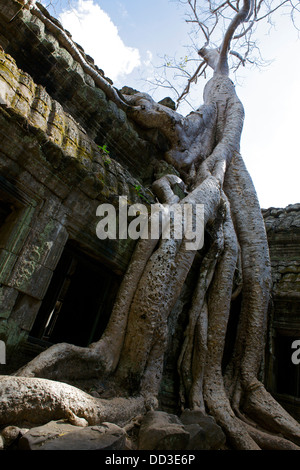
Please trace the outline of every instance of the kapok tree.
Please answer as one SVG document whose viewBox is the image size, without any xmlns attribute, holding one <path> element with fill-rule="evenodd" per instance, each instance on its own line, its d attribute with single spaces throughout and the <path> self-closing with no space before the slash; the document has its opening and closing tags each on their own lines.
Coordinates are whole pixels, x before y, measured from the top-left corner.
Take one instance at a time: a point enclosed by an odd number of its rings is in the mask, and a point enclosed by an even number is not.
<svg viewBox="0 0 300 470">
<path fill-rule="evenodd" d="M 271 284 L 269 253 L 263 218 L 253 184 L 240 154 L 240 141 L 243 125 L 244 111 L 229 75 L 229 57 L 233 40 L 245 40 L 258 20 L 281 6 L 260 0 L 242 0 L 220 2 L 206 1 L 207 22 L 197 13 L 197 2 L 188 0 L 193 16 L 205 38 L 205 45 L 199 49 L 200 62 L 213 69 L 213 75 L 204 88 L 203 105 L 185 118 L 172 110 L 154 102 L 148 94 L 139 93 L 124 97 L 109 84 L 85 61 L 73 42 L 44 11 L 31 4 L 31 10 L 94 78 L 95 82 L 126 112 L 129 118 L 144 127 L 158 129 L 168 138 L 169 148 L 164 158 L 177 169 L 181 176 L 165 175 L 153 183 L 153 189 L 161 203 L 204 204 L 205 245 L 200 251 L 201 261 L 188 315 L 187 326 L 177 363 L 180 386 L 179 401 L 181 408 L 198 409 L 213 415 L 226 434 L 230 445 L 238 449 L 300 449 L 300 426 L 273 398 L 258 378 L 263 359 L 267 329 L 267 316 Z M 185 239 L 179 240 L 174 238 L 154 240 L 150 238 L 139 240 L 122 283 L 106 330 L 98 341 L 85 348 L 63 343 L 52 346 L 12 376 L 1 376 L 0 381 L 0 425 L 28 421 L 39 424 L 51 419 L 66 418 L 78 424 L 92 424 L 108 421 L 123 423 L 141 413 L 158 407 L 158 396 L 168 335 L 168 319 L 187 279 L 197 252 L 186 248 Z M 231 305 L 238 292 L 242 298 L 232 353 L 224 371 L 222 364 Z M 80 389 L 91 380 L 105 388 L 105 398 L 95 398 Z M 227 25 L 219 47 L 210 48 L 211 36 L 220 23 Z M 181 200 L 172 192 L 175 184 L 185 185 L 186 196 Z M 233 56 L 242 59 L 242 51 L 236 51 Z M 283 1 L 280 5 L 293 7 L 291 2 Z"/>
</svg>

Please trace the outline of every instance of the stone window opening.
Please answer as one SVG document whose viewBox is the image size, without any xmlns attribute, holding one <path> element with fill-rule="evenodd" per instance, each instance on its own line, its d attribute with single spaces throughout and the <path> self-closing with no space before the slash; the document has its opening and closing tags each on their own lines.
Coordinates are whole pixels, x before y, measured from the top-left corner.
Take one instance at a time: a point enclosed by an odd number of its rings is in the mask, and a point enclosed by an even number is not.
<svg viewBox="0 0 300 470">
<path fill-rule="evenodd" d="M 4 224 L 10 214 L 12 213 L 13 209 L 11 205 L 7 202 L 3 200 L 3 197 L 1 193 L 0 194 L 0 231 Z"/>
<path fill-rule="evenodd" d="M 46 344 L 53 344 L 61 342 L 65 342 L 81 346 L 87 346 L 100 338 L 107 325 L 120 282 L 120 277 L 99 262 L 78 249 L 73 242 L 69 241 L 54 272 L 51 282 L 42 303 L 30 334 L 31 339 L 37 339 Z"/>
<path fill-rule="evenodd" d="M 277 394 L 289 396 L 289 397 L 300 398 L 300 365 L 294 364 L 292 360 L 292 355 L 294 351 L 292 347 L 293 342 L 300 339 L 300 331 L 296 330 L 294 331 L 281 329 L 277 329 L 274 341 L 275 369 L 276 384 L 275 388 Z"/>
<path fill-rule="evenodd" d="M 24 213 L 24 204 L 17 200 L 15 196 L 6 190 L 1 188 L 1 180 L 0 182 L 0 248 L 7 248 L 7 244 L 12 244 L 10 238 L 23 211 Z"/>
</svg>

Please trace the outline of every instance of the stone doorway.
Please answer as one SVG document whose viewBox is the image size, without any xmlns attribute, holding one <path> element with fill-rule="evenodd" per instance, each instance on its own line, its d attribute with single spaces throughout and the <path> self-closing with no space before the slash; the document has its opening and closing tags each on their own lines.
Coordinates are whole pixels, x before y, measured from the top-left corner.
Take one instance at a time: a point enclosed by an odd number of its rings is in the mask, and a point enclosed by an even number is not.
<svg viewBox="0 0 300 470">
<path fill-rule="evenodd" d="M 99 339 L 104 331 L 109 319 L 120 282 L 120 277 L 97 261 L 86 254 L 69 241 L 66 246 L 59 262 L 55 270 L 47 292 L 38 313 L 36 320 L 29 336 L 51 344 L 65 342 L 84 347 Z"/>
<path fill-rule="evenodd" d="M 300 398 L 300 365 L 294 364 L 292 361 L 292 354 L 293 352 L 292 345 L 294 341 L 299 339 L 300 336 L 295 333 L 287 332 L 283 331 L 277 332 L 275 339 L 275 365 L 276 369 L 275 373 L 276 379 L 276 393 L 287 395 L 291 397 Z"/>
</svg>

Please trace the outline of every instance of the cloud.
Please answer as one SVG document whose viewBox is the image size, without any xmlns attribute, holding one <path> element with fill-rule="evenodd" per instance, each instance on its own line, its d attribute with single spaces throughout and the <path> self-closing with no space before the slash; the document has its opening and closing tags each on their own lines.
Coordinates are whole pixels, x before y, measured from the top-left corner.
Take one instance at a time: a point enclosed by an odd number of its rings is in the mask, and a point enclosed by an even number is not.
<svg viewBox="0 0 300 470">
<path fill-rule="evenodd" d="M 118 6 L 120 10 L 121 14 L 123 18 L 127 18 L 129 17 L 129 13 L 128 12 L 123 4 L 124 3 L 118 2 Z"/>
<path fill-rule="evenodd" d="M 144 65 L 147 67 L 152 67 L 153 55 L 151 51 L 149 50 L 147 50 L 146 53 L 147 57 L 144 61 Z"/>
<path fill-rule="evenodd" d="M 116 81 L 122 77 L 129 74 L 137 67 L 141 64 L 139 49 L 126 46 L 119 35 L 118 29 L 107 14 L 92 0 L 78 0 L 77 4 L 71 9 L 62 12 L 59 19 L 63 25 L 72 35 L 73 40 L 82 46 L 86 53 L 92 57 L 99 68 L 103 69 L 106 75 L 114 81 Z"/>
</svg>

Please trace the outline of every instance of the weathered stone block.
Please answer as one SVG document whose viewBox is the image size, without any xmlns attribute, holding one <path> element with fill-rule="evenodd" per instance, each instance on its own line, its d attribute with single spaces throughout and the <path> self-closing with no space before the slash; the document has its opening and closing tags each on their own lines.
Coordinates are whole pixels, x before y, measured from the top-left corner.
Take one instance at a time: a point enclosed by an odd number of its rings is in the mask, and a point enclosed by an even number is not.
<svg viewBox="0 0 300 470">
<path fill-rule="evenodd" d="M 29 225 L 30 219 L 35 209 L 30 207 L 19 210 L 14 211 L 9 217 L 2 228 L 1 235 L 0 248 L 4 248 L 11 253 L 18 254 L 26 239 L 29 233 L 30 229 Z"/>
<path fill-rule="evenodd" d="M 68 233 L 63 225 L 57 221 L 52 219 L 49 219 L 44 226 L 40 225 L 40 231 L 32 230 L 22 253 L 22 256 L 28 259 L 33 260 L 42 265 L 52 270 L 55 268 L 64 246 L 68 238 Z"/>
<path fill-rule="evenodd" d="M 24 341 L 28 334 L 27 332 L 23 331 L 15 321 L 9 318 L 8 320 L 4 319 L 0 319 L 0 339 L 4 341 L 6 345 L 6 364 L 0 367 L 0 374 L 6 375 L 11 372 L 9 372 L 8 365 L 13 361 L 16 356 L 16 351 L 19 345 Z"/>
<path fill-rule="evenodd" d="M 54 196 L 52 192 L 48 191 L 45 188 L 43 196 L 44 198 L 40 203 L 35 212 L 33 217 L 30 222 L 30 226 L 38 232 L 42 231 L 47 224 L 48 224 L 49 220 L 56 220 L 63 225 L 56 217 L 61 206 L 62 202 L 58 197 Z"/>
<path fill-rule="evenodd" d="M 92 201 L 88 199 L 84 193 L 76 189 L 74 189 L 69 195 L 65 201 L 64 206 L 66 209 L 70 209 L 72 214 L 76 217 L 78 222 L 80 222 L 80 225 L 85 223 L 85 221 L 94 219 L 96 223 L 96 209 L 98 205 L 96 201 Z"/>
<path fill-rule="evenodd" d="M 51 422 L 43 426 L 31 429 L 19 440 L 19 448 L 23 450 L 123 450 L 125 446 L 126 433 L 123 429 L 116 425 L 111 423 L 102 423 L 101 425 L 82 428 L 71 425 L 62 421 Z"/>
<path fill-rule="evenodd" d="M 0 51 L 0 68 L 1 88 L 0 90 L 1 104 L 10 105 L 15 95 L 18 85 L 19 72 L 15 62 L 13 58 L 9 56 L 5 55 L 3 51 Z"/>
<path fill-rule="evenodd" d="M 30 112 L 31 105 L 34 97 L 35 85 L 32 79 L 29 75 L 22 71 L 20 73 L 18 84 L 18 88 L 16 91 L 15 95 L 10 103 L 11 107 L 23 116 L 28 117 Z"/>
<path fill-rule="evenodd" d="M 64 421 L 52 421 L 42 426 L 36 427 L 29 430 L 23 436 L 20 440 L 18 445 L 19 449 L 24 450 L 39 450 L 46 443 L 50 440 L 56 438 L 61 435 L 77 430 L 77 427 L 68 423 Z"/>
<path fill-rule="evenodd" d="M 39 254 L 38 250 L 32 250 L 28 258 L 19 257 L 15 265 L 9 280 L 8 285 L 28 295 L 41 300 L 44 296 L 51 279 L 53 271 L 43 266 L 38 263 Z"/>
<path fill-rule="evenodd" d="M 49 269 L 53 271 L 55 268 L 60 258 L 64 248 L 65 244 L 57 243 L 59 242 L 54 241 L 52 246 L 45 261 L 44 262 L 44 266 Z"/>
<path fill-rule="evenodd" d="M 144 416 L 139 433 L 139 441 L 138 446 L 139 450 L 184 450 L 188 444 L 190 437 L 189 432 L 185 430 L 183 425 L 177 416 L 175 415 L 159 411 L 150 411 Z"/>
<path fill-rule="evenodd" d="M 226 443 L 226 437 L 219 425 L 217 425 L 215 419 L 211 416 L 205 414 L 200 411 L 185 410 L 180 416 L 180 419 L 185 426 L 185 428 L 190 434 L 190 440 L 187 447 L 187 450 L 218 450 Z"/>
<path fill-rule="evenodd" d="M 70 188 L 66 182 L 61 180 L 62 179 L 58 176 L 53 174 L 49 174 L 47 178 L 45 179 L 44 183 L 47 188 L 52 191 L 55 195 L 61 199 L 65 199 L 68 195 L 70 191 Z"/>
<path fill-rule="evenodd" d="M 18 291 L 13 288 L 5 286 L 6 285 L 1 285 L 0 290 L 0 318 L 7 318 L 9 317 L 16 300 L 18 295 Z"/>
<path fill-rule="evenodd" d="M 24 428 L 20 428 L 16 426 L 7 426 L 1 431 L 0 438 L 2 438 L 3 442 L 3 448 L 7 448 L 15 444 L 28 430 L 29 429 Z M 0 448 L 1 450 L 1 445 Z"/>
<path fill-rule="evenodd" d="M 98 178 L 96 175 L 90 174 L 80 182 L 79 186 L 78 186 L 89 198 L 94 199 L 102 192 L 104 186 L 104 182 L 99 175 Z"/>
<path fill-rule="evenodd" d="M 22 329 L 29 332 L 32 328 L 34 322 L 39 309 L 41 305 L 41 301 L 33 298 L 27 295 L 21 295 L 20 299 L 16 303 L 10 316 L 10 318 L 16 322 Z"/>
<path fill-rule="evenodd" d="M 8 284 L 11 273 L 15 264 L 17 260 L 17 255 L 8 251 L 4 249 L 3 249 L 1 250 L 0 251 L 0 283 L 7 284 Z"/>
</svg>

